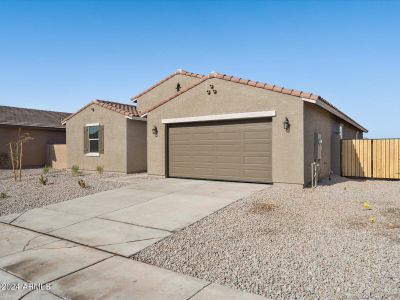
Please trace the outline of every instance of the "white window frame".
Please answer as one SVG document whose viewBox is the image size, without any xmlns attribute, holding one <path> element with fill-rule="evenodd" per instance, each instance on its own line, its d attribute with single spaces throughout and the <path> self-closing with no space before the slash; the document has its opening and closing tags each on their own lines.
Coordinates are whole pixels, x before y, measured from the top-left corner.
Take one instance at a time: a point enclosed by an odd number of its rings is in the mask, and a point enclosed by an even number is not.
<svg viewBox="0 0 400 300">
<path fill-rule="evenodd" d="M 90 137 L 89 128 L 92 127 L 99 127 L 100 125 L 100 123 L 90 123 L 85 125 L 86 129 L 88 132 L 88 147 L 89 152 L 85 154 L 87 155 L 85 156 L 91 156 L 95 157 L 100 156 L 100 155 L 99 151 L 95 152 L 91 152 L 90 141 L 93 140 L 97 140 L 98 142 L 98 148 L 100 143 L 99 131 L 101 130 L 98 130 L 98 138 L 96 139 L 91 139 Z"/>
</svg>

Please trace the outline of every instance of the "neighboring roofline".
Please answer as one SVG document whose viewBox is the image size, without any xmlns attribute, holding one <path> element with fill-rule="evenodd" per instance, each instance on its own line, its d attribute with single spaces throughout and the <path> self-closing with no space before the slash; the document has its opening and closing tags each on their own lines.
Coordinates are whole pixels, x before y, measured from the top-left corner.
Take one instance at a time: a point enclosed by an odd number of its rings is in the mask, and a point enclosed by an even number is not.
<svg viewBox="0 0 400 300">
<path fill-rule="evenodd" d="M 177 69 L 175 72 L 158 82 L 145 90 L 139 94 L 131 98 L 131 101 L 136 102 L 137 98 L 141 97 L 142 96 L 155 88 L 173 77 L 177 75 L 183 75 L 191 77 L 199 78 L 200 79 L 204 77 L 204 75 L 199 74 L 186 71 L 181 69 Z"/>
<path fill-rule="evenodd" d="M 289 89 L 275 85 L 271 85 L 269 84 L 256 81 L 248 80 L 236 77 L 218 73 L 211 73 L 208 75 L 203 77 L 201 80 L 182 90 L 178 93 L 168 98 L 161 101 L 148 109 L 141 114 L 142 117 L 147 115 L 150 112 L 175 98 L 188 91 L 207 80 L 214 78 L 220 79 L 246 85 L 253 87 L 258 88 L 289 95 L 291 96 L 298 97 L 304 101 L 309 101 L 307 102 L 313 103 L 321 107 L 363 131 L 364 132 L 368 132 L 368 130 L 355 121 L 319 95 L 297 90 Z"/>
<path fill-rule="evenodd" d="M 107 103 L 119 104 L 133 106 L 133 105 L 126 104 L 112 101 L 105 100 L 95 99 L 80 109 L 63 120 L 62 119 L 62 124 L 65 125 L 67 121 L 77 114 L 84 110 L 89 106 L 94 104 L 107 109 L 118 113 L 128 118 L 132 118 L 136 117 L 140 118 L 140 116 L 138 115 L 131 114 L 127 112 L 121 110 L 108 107 Z"/>
<path fill-rule="evenodd" d="M 38 130 L 42 130 L 59 131 L 65 131 L 66 129 L 65 127 L 61 127 L 45 126 L 38 126 L 22 125 L 12 125 L 1 123 L 0 122 L 0 127 L 3 128 L 26 128 Z M 60 123 L 61 125 L 61 122 Z"/>
<path fill-rule="evenodd" d="M 56 113 L 65 114 L 70 114 L 72 113 L 66 112 L 54 111 L 50 110 L 46 110 L 31 108 L 24 107 L 20 107 L 4 105 L 0 105 L 0 107 L 4 107 L 11 108 L 19 109 L 30 110 L 44 112 Z"/>
</svg>

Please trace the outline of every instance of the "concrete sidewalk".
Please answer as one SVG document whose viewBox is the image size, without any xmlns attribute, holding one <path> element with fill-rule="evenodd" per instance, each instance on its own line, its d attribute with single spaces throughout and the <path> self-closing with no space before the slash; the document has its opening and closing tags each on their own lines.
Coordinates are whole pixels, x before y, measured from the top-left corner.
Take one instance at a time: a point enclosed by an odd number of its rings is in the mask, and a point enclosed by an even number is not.
<svg viewBox="0 0 400 300">
<path fill-rule="evenodd" d="M 0 282 L 8 283 L 6 290 L 0 290 L 0 299 L 63 299 L 233 299 L 266 299 L 261 297 L 236 290 L 132 260 L 128 258 L 142 249 L 160 240 L 241 198 L 251 193 L 269 187 L 266 185 L 174 179 L 164 179 L 134 184 L 124 188 L 105 192 L 56 204 L 15 215 L 0 217 L 0 272 Z M 51 284 L 40 289 L 33 289 L 28 283 L 41 284 Z"/>
<path fill-rule="evenodd" d="M 0 299 L 143 299 L 266 299 L 261 297 L 210 283 L 206 281 L 194 278 L 95 249 L 34 232 L 10 225 L 0 224 L 0 282 L 5 287 L 0 292 Z M 34 289 L 29 283 L 34 284 L 41 289 Z"/>
</svg>

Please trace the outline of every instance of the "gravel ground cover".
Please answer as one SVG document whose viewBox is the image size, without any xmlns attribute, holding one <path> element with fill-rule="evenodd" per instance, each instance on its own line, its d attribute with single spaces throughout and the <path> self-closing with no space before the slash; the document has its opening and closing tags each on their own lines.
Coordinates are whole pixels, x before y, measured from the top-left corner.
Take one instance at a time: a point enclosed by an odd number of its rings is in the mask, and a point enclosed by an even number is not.
<svg viewBox="0 0 400 300">
<path fill-rule="evenodd" d="M 122 174 L 104 172 L 101 176 L 95 172 L 80 171 L 78 176 L 73 176 L 70 171 L 52 170 L 45 176 L 49 179 L 46 185 L 42 185 L 39 181 L 39 176 L 43 173 L 43 169 L 25 169 L 23 172 L 22 182 L 14 182 L 12 171 L 8 170 L 0 170 L 0 193 L 6 193 L 5 198 L 0 198 L 0 216 L 15 213 L 23 212 L 33 208 L 41 207 L 47 205 L 96 193 L 125 186 L 135 182 L 122 182 L 110 180 L 118 177 L 122 179 L 128 175 Z M 144 173 L 135 175 L 135 181 L 148 180 L 148 176 Z M 80 179 L 84 180 L 87 186 L 86 188 L 81 188 L 78 183 Z"/>
<path fill-rule="evenodd" d="M 350 181 L 338 177 L 313 190 L 273 186 L 241 200 L 147 248 L 135 255 L 133 259 L 152 264 L 161 267 L 275 299 L 400 299 L 400 182 L 388 181 Z M 370 209 L 364 207 L 365 201 L 369 201 Z"/>
</svg>

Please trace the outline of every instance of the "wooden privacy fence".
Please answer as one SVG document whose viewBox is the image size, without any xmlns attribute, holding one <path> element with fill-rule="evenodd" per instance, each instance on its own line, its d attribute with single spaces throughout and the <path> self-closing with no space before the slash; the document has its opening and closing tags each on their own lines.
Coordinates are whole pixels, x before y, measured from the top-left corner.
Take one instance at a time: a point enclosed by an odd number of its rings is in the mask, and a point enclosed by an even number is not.
<svg viewBox="0 0 400 300">
<path fill-rule="evenodd" d="M 400 139 L 366 139 L 364 140 L 342 140 L 341 145 L 341 175 L 351 177 L 361 177 L 387 179 L 400 179 Z"/>
</svg>

